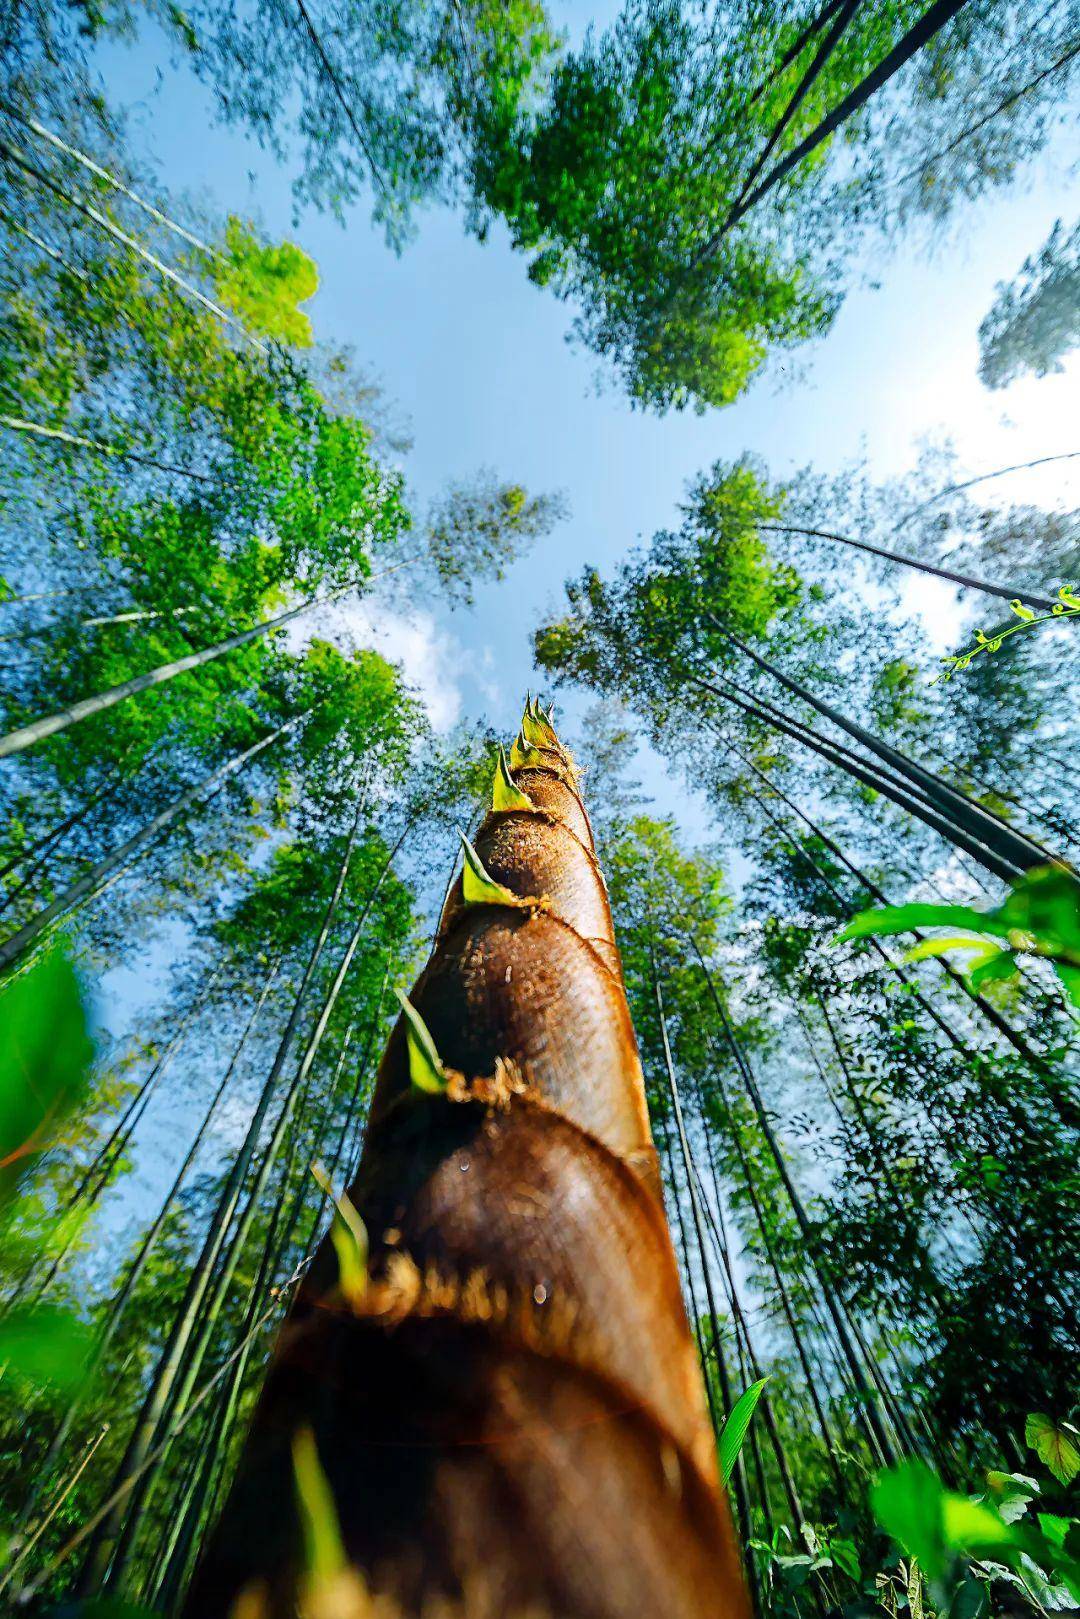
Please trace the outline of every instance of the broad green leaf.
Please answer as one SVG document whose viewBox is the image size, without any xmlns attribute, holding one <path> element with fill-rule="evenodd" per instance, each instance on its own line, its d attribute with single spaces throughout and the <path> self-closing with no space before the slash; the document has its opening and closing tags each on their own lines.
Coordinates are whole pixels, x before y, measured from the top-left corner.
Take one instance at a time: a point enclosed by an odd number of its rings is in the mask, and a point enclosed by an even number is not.
<svg viewBox="0 0 1080 1619">
<path fill-rule="evenodd" d="M 516 785 L 511 776 L 503 747 L 499 747 L 493 788 L 492 805 L 493 811 L 509 811 L 534 810 L 535 806 L 531 798 Z"/>
<path fill-rule="evenodd" d="M 466 905 L 493 904 L 517 907 L 527 906 L 527 902 L 515 894 L 504 885 L 492 879 L 486 871 L 473 846 L 464 833 L 460 833 L 464 856 L 462 876 L 462 893 Z"/>
<path fill-rule="evenodd" d="M 845 1538 L 833 1538 L 828 1541 L 828 1551 L 832 1560 L 839 1569 L 855 1582 L 860 1582 L 862 1575 L 861 1565 L 858 1551 L 853 1541 Z"/>
<path fill-rule="evenodd" d="M 935 1579 L 939 1578 L 945 1566 L 945 1550 L 943 1512 L 943 1488 L 937 1477 L 924 1462 L 912 1458 L 881 1475 L 872 1488 L 871 1503 L 876 1520 L 888 1534 Z"/>
<path fill-rule="evenodd" d="M 1069 1424 L 1056 1425 L 1044 1414 L 1036 1413 L 1028 1416 L 1025 1425 L 1025 1441 L 1030 1448 L 1034 1449 L 1042 1462 L 1060 1483 L 1067 1484 L 1080 1472 L 1080 1449 L 1077 1444 L 1080 1434 Z"/>
<path fill-rule="evenodd" d="M 721 1470 L 725 1485 L 729 1483 L 756 1408 L 768 1378 L 762 1378 L 748 1387 L 735 1403 L 725 1421 L 719 1437 L 719 1455 Z"/>
<path fill-rule="evenodd" d="M 312 1163 L 311 1172 L 318 1185 L 334 1204 L 335 1212 L 330 1234 L 338 1262 L 340 1291 L 349 1303 L 359 1303 L 367 1293 L 369 1244 L 367 1231 L 363 1221 L 346 1193 L 337 1194 L 322 1164 Z"/>
<path fill-rule="evenodd" d="M 1007 981 L 1016 977 L 1018 973 L 1018 966 L 1013 952 L 1008 949 L 991 947 L 985 958 L 973 966 L 969 974 L 969 982 L 972 988 L 978 990 L 987 981 Z"/>
<path fill-rule="evenodd" d="M 1064 1550 L 1070 1530 L 1077 1527 L 1076 1520 L 1055 1514 L 1037 1513 L 1038 1528 L 1046 1540 L 1056 1549 Z"/>
<path fill-rule="evenodd" d="M 1031 1501 L 1040 1491 L 1036 1481 L 1028 1476 L 992 1470 L 987 1473 L 987 1485 L 995 1505 L 1004 1521 L 1011 1523 L 1017 1521 L 1026 1513 Z"/>
<path fill-rule="evenodd" d="M 967 951 L 980 960 L 992 958 L 998 954 L 1001 947 L 989 941 L 968 935 L 951 934 L 944 936 L 936 936 L 921 940 L 904 955 L 903 961 L 913 963 L 926 959 L 934 958 L 955 949 Z"/>
<path fill-rule="evenodd" d="M 405 1018 L 405 1024 L 410 1076 L 413 1087 L 429 1094 L 443 1094 L 447 1085 L 446 1071 L 425 1023 L 402 991 L 395 990 Z"/>
<path fill-rule="evenodd" d="M 93 1049 L 79 983 L 64 946 L 59 945 L 41 956 L 30 968 L 10 979 L 0 992 L 0 1204 L 13 1196 L 19 1182 L 38 1156 L 50 1147 L 71 1111 L 83 1101 L 88 1088 Z"/>
<path fill-rule="evenodd" d="M 69 1311 L 51 1307 L 29 1306 L 8 1311 L 0 1321 L 0 1364 L 5 1364 L 37 1387 L 52 1386 L 65 1392 L 75 1389 L 82 1381 L 92 1348 L 93 1336 L 90 1328 Z"/>
<path fill-rule="evenodd" d="M 858 913 L 846 926 L 838 937 L 841 942 L 853 939 L 937 927 L 959 928 L 982 934 L 990 933 L 1005 937 L 1008 930 L 1002 925 L 993 923 L 993 913 L 983 913 L 966 906 L 913 902 L 898 906 L 887 906 Z"/>
<path fill-rule="evenodd" d="M 987 1504 L 953 1492 L 946 1492 L 942 1497 L 942 1522 L 945 1544 L 950 1548 L 976 1554 L 980 1551 L 1014 1544 L 1014 1533 L 1011 1527 L 994 1508 Z"/>
</svg>

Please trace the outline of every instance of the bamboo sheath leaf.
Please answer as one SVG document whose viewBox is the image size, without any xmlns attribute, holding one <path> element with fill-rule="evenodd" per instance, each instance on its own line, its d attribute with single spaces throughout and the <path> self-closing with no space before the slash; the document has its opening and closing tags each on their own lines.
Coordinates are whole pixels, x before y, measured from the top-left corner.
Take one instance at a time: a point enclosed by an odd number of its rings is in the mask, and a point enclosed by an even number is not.
<svg viewBox="0 0 1080 1619">
<path fill-rule="evenodd" d="M 359 586 L 358 581 L 350 581 L 317 598 L 313 598 L 213 645 L 171 661 L 121 683 L 105 692 L 75 702 L 56 713 L 9 732 L 0 739 L 0 758 L 16 753 L 85 719 L 96 716 L 121 702 L 196 668 L 201 667 L 288 624 L 309 611 L 333 602 Z"/>
<path fill-rule="evenodd" d="M 56 921 L 69 914 L 83 901 L 96 897 L 128 870 L 137 856 L 188 809 L 213 794 L 232 776 L 265 750 L 297 727 L 315 710 L 292 717 L 272 732 L 236 755 L 181 794 L 149 822 L 96 862 L 57 897 L 0 944 L 0 972 L 5 971 L 31 948 Z"/>
<path fill-rule="evenodd" d="M 447 1089 L 448 1077 L 428 1028 L 403 991 L 395 990 L 405 1022 L 410 1079 L 414 1089 L 433 1095 L 443 1094 Z"/>
<path fill-rule="evenodd" d="M 513 779 L 504 751 L 500 745 L 497 761 L 493 787 L 492 808 L 497 811 L 533 810 L 535 806 L 528 794 L 519 788 Z"/>
</svg>

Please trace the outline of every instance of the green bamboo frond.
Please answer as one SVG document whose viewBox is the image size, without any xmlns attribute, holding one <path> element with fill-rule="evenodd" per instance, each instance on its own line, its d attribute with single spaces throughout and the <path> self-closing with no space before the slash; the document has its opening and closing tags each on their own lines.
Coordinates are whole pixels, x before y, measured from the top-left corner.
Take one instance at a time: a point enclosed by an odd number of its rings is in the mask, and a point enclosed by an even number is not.
<svg viewBox="0 0 1080 1619">
<path fill-rule="evenodd" d="M 498 756 L 493 787 L 492 806 L 493 811 L 534 810 L 536 807 L 530 797 L 518 787 L 512 778 L 503 748 L 500 746 Z"/>
<path fill-rule="evenodd" d="M 395 989 L 406 1023 L 406 1035 L 410 1076 L 413 1087 L 428 1094 L 443 1094 L 447 1087 L 447 1074 L 431 1035 L 425 1023 L 404 993 Z"/>
<path fill-rule="evenodd" d="M 489 904 L 508 905 L 520 907 L 524 902 L 504 885 L 492 879 L 486 871 L 480 858 L 464 833 L 460 833 L 464 854 L 464 863 L 462 875 L 462 892 L 466 905 Z"/>
</svg>

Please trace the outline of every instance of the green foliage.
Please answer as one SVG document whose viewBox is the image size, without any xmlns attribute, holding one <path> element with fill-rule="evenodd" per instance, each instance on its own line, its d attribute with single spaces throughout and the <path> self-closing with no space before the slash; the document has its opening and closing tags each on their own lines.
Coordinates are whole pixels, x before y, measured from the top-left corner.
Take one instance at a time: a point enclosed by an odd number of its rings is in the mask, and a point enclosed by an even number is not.
<svg viewBox="0 0 1080 1619">
<path fill-rule="evenodd" d="M 719 1436 L 718 1447 L 721 1472 L 725 1485 L 729 1484 L 738 1458 L 746 1439 L 755 1410 L 768 1378 L 762 1378 L 747 1388 L 734 1404 L 724 1423 Z"/>
<path fill-rule="evenodd" d="M 1035 1451 L 1039 1458 L 1061 1484 L 1068 1486 L 1080 1471 L 1080 1435 L 1074 1425 L 1067 1422 L 1056 1425 L 1043 1413 L 1028 1416 L 1025 1428 L 1025 1443 Z"/>
<path fill-rule="evenodd" d="M 213 262 L 212 271 L 217 298 L 240 316 L 248 330 L 293 347 L 307 348 L 312 344 L 313 336 L 310 320 L 297 306 L 313 297 L 318 288 L 318 273 L 315 264 L 297 245 L 287 242 L 275 247 L 264 244 L 251 226 L 232 215 L 227 222 L 225 236 L 226 260 Z"/>
<path fill-rule="evenodd" d="M 841 940 L 893 934 L 928 927 L 961 928 L 966 932 L 923 941 L 909 952 L 908 959 L 914 960 L 955 950 L 973 951 L 979 960 L 968 974 L 973 989 L 992 979 L 1016 977 L 1018 956 L 1031 955 L 1049 960 L 1075 1006 L 1080 1007 L 1080 884 L 1072 873 L 1058 865 L 1035 868 L 1015 881 L 1003 903 L 990 909 L 918 902 L 860 912 L 839 935 Z M 998 938 L 1008 941 L 1004 946 L 993 943 Z"/>
<path fill-rule="evenodd" d="M 4 1030 L 0 1051 L 0 1224 L 7 1228 L 27 1218 L 20 1193 L 41 1159 L 51 1152 L 75 1113 L 86 1104 L 94 1052 L 83 991 L 66 945 L 58 943 L 0 989 L 0 1025 Z M 83 1378 L 90 1345 L 90 1331 L 71 1311 L 45 1306 L 9 1308 L 0 1321 L 0 1361 L 33 1387 L 71 1391 Z M 37 1239 L 57 1247 L 65 1235 L 62 1220 L 44 1222 Z"/>
<path fill-rule="evenodd" d="M 980 357 L 978 374 L 987 387 L 999 390 L 1024 373 L 1039 377 L 1064 370 L 1063 358 L 1080 340 L 1080 223 L 1068 233 L 1059 218 L 1039 252 L 1026 259 L 1014 283 L 998 283 L 994 303 L 979 327 Z"/>
<path fill-rule="evenodd" d="M 1009 604 L 1014 614 L 1022 621 L 1018 624 L 1003 627 L 987 636 L 981 629 L 975 632 L 975 646 L 963 654 L 942 658 L 948 669 L 936 679 L 947 680 L 958 672 L 968 669 L 975 657 L 982 653 L 990 654 L 999 651 L 1004 642 L 1024 630 L 1035 628 L 1040 624 L 1056 622 L 1060 618 L 1072 618 L 1080 614 L 1080 596 L 1065 585 L 1058 589 L 1059 601 L 1048 614 L 1039 615 L 1016 598 Z"/>
<path fill-rule="evenodd" d="M 1064 1546 L 1071 1524 L 1052 1515 L 1038 1514 L 1038 1529 L 1023 1523 L 1023 1509 L 1005 1514 L 991 1498 L 966 1496 L 947 1489 L 925 1463 L 912 1459 L 883 1474 L 872 1489 L 872 1505 L 879 1523 L 930 1578 L 940 1607 L 956 1613 L 965 1586 L 964 1563 L 983 1579 L 1014 1570 L 1022 1577 L 1032 1571 L 1045 1582 L 1060 1581 L 1075 1599 L 1080 1591 L 1080 1560 Z"/>
<path fill-rule="evenodd" d="M 0 1020 L 4 1029 L 0 1054 L 0 1213 L 8 1219 L 20 1186 L 40 1156 L 51 1149 L 69 1117 L 86 1099 L 94 1051 L 82 992 L 67 946 L 57 943 L 28 969 L 0 987 Z"/>
<path fill-rule="evenodd" d="M 568 514 L 563 495 L 530 496 L 519 484 L 501 483 L 491 471 L 483 469 L 470 482 L 452 482 L 427 515 L 424 538 L 427 556 L 439 581 L 451 599 L 466 605 L 472 604 L 475 581 L 479 576 L 502 580 L 509 565 Z"/>
</svg>

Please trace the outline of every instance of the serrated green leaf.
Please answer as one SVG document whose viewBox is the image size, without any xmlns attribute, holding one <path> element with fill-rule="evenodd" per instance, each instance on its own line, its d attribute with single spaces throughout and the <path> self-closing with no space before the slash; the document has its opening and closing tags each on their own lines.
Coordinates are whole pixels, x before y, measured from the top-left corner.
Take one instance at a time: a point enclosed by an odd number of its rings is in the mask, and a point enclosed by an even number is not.
<svg viewBox="0 0 1080 1619">
<path fill-rule="evenodd" d="M 492 808 L 493 812 L 532 810 L 536 807 L 530 797 L 517 786 L 510 773 L 503 748 L 500 746 L 497 758 L 492 799 Z"/>
<path fill-rule="evenodd" d="M 505 886 L 490 877 L 474 848 L 464 833 L 459 833 L 463 847 L 464 861 L 462 876 L 462 893 L 466 905 L 489 904 L 508 905 L 519 908 L 527 903 Z"/>
<path fill-rule="evenodd" d="M 1080 1453 L 1076 1441 L 1080 1436 L 1066 1424 L 1056 1425 L 1045 1414 L 1035 1413 L 1028 1416 L 1025 1425 L 1025 1443 L 1033 1449 L 1055 1478 L 1062 1484 L 1068 1484 L 1080 1471 Z"/>
<path fill-rule="evenodd" d="M 1017 960 L 1010 949 L 991 947 L 985 958 L 972 968 L 968 975 L 968 981 L 972 989 L 978 990 L 984 983 L 992 981 L 1007 981 L 1016 977 L 1018 973 Z"/>
<path fill-rule="evenodd" d="M 725 1485 L 729 1483 L 748 1431 L 749 1426 L 768 1379 L 762 1378 L 748 1387 L 735 1403 L 723 1424 L 719 1438 L 718 1447 L 721 1470 Z"/>
<path fill-rule="evenodd" d="M 402 991 L 395 990 L 404 1016 L 410 1076 L 413 1087 L 429 1094 L 443 1094 L 447 1085 L 447 1075 L 432 1038 L 423 1020 Z"/>
</svg>

